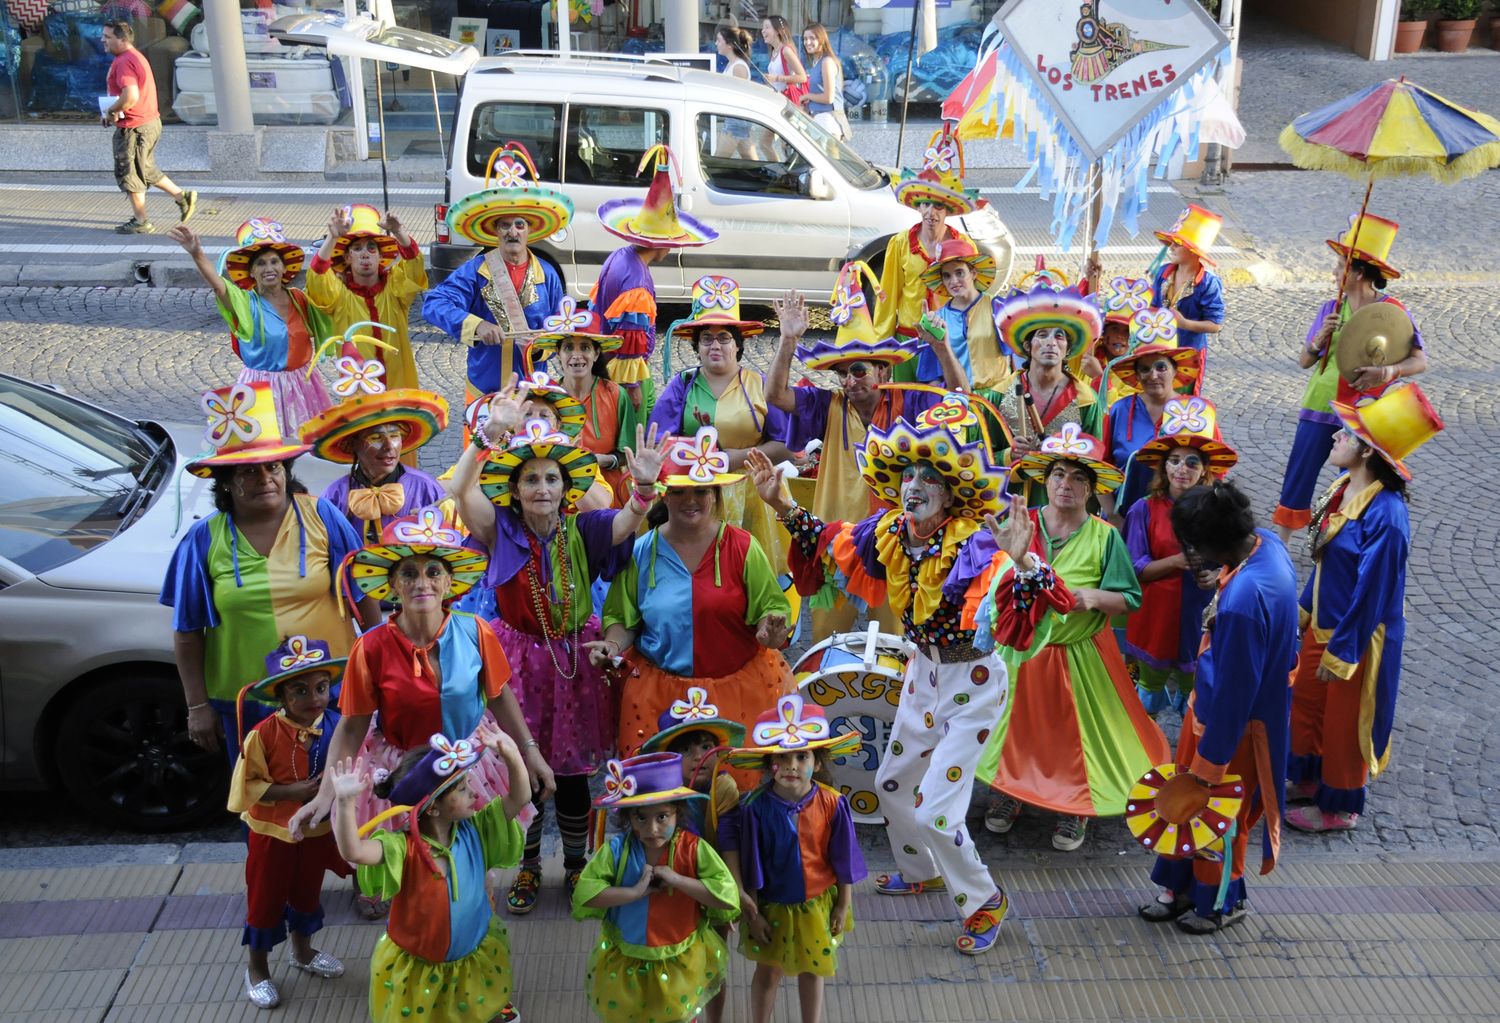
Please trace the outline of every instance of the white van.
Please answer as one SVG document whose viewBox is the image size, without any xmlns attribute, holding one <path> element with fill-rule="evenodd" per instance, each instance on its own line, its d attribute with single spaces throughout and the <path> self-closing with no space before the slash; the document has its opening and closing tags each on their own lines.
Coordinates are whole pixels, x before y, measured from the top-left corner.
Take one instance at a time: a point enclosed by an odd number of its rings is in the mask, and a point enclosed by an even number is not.
<svg viewBox="0 0 1500 1023">
<path fill-rule="evenodd" d="M 462 80 L 444 204 L 483 188 L 486 163 L 495 149 L 512 140 L 523 143 L 534 158 L 541 184 L 561 190 L 575 205 L 570 226 L 533 246 L 534 252 L 554 265 L 571 295 L 586 299 L 605 257 L 624 243 L 603 229 L 594 212 L 604 201 L 644 193 L 650 178 L 636 173 L 644 152 L 657 143 L 667 142 L 681 171 L 679 207 L 719 232 L 720 238 L 707 246 L 679 251 L 652 269 L 658 298 L 664 302 L 688 302 L 695 279 L 714 271 L 736 277 L 746 301 L 764 303 L 792 287 L 825 304 L 839 266 L 852 258 L 868 261 L 878 274 L 889 237 L 916 224 L 919 214 L 895 201 L 888 173 L 873 166 L 768 87 L 662 61 L 593 54 L 564 59 L 555 56 L 509 55 L 479 60 Z M 1013 240 L 997 214 L 988 206 L 953 222 L 996 258 L 1000 271 L 1009 276 Z M 429 265 L 434 279 L 443 278 L 478 250 L 449 239 L 433 243 Z"/>
</svg>

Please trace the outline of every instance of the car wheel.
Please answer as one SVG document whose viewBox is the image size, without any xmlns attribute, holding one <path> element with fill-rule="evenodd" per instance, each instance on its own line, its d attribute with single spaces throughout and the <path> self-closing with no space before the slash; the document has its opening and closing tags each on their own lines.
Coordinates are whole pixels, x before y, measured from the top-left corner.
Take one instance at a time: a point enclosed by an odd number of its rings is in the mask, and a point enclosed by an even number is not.
<svg viewBox="0 0 1500 1023">
<path fill-rule="evenodd" d="M 222 751 L 204 751 L 189 739 L 181 690 L 175 680 L 150 675 L 125 675 L 81 692 L 60 718 L 56 746 L 59 777 L 84 812 L 115 826 L 146 832 L 186 829 L 224 810 L 227 791 L 227 763 Z"/>
</svg>

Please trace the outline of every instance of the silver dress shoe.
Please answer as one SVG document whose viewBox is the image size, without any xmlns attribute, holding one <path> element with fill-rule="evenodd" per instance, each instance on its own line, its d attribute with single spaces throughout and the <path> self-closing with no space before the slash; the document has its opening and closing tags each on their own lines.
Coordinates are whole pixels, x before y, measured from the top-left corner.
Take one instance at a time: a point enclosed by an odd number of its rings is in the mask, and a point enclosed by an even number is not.
<svg viewBox="0 0 1500 1023">
<path fill-rule="evenodd" d="M 253 984 L 247 969 L 244 975 L 245 992 L 250 1002 L 260 1009 L 272 1009 L 280 1003 L 280 994 L 273 981 L 269 979 Z"/>
<path fill-rule="evenodd" d="M 344 964 L 337 958 L 323 951 L 316 951 L 312 959 L 307 964 L 298 961 L 294 952 L 289 951 L 287 961 L 293 968 L 325 978 L 336 978 L 342 976 L 345 971 Z"/>
</svg>

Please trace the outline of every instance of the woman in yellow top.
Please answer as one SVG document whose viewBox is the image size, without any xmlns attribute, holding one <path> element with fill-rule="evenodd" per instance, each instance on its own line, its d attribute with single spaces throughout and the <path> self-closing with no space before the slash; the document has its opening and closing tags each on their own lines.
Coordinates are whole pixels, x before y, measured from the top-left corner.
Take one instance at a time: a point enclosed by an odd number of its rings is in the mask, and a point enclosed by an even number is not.
<svg viewBox="0 0 1500 1023">
<path fill-rule="evenodd" d="M 306 290 L 311 301 L 329 312 L 336 333 L 343 334 L 352 324 L 371 321 L 393 328 L 388 330 L 371 329 L 373 336 L 394 347 L 388 350 L 357 341 L 362 359 L 379 361 L 385 368 L 384 382 L 389 389 L 420 387 L 407 327 L 412 304 L 429 286 L 421 250 L 392 213 L 382 220 L 376 208 L 363 204 L 337 207 L 330 218 L 326 237 L 310 263 Z"/>
</svg>

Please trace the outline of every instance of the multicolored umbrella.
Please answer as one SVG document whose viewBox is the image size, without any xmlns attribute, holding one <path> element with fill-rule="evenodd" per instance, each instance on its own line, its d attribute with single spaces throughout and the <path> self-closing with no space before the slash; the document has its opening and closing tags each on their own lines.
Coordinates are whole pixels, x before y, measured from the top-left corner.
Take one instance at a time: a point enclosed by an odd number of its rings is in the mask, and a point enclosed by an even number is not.
<svg viewBox="0 0 1500 1023">
<path fill-rule="evenodd" d="M 1370 179 L 1425 174 L 1449 184 L 1500 165 L 1500 119 L 1459 105 L 1403 78 L 1381 82 L 1324 108 L 1300 116 L 1282 131 L 1278 142 L 1300 168 L 1338 171 L 1352 177 Z"/>
</svg>

